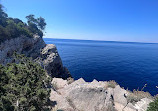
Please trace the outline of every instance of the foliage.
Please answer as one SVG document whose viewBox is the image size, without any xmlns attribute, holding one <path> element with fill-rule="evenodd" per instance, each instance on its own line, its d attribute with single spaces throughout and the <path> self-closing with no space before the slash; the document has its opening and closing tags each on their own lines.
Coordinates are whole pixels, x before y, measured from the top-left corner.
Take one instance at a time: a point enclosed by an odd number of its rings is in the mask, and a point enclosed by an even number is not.
<svg viewBox="0 0 158 111">
<path fill-rule="evenodd" d="M 40 17 L 36 19 L 35 17 L 34 19 L 34 15 L 31 15 L 27 16 L 26 15 L 27 21 L 28 19 L 27 24 L 22 21 L 21 20 L 17 18 L 13 18 L 9 17 L 8 16 L 3 10 L 3 7 L 0 3 L 0 43 L 6 40 L 13 38 L 20 37 L 22 35 L 29 37 L 33 37 L 34 34 L 36 34 L 40 36 L 41 37 L 43 36 L 43 32 L 45 28 L 46 25 L 45 20 L 44 18 Z"/>
<path fill-rule="evenodd" d="M 45 20 L 44 18 L 40 17 L 36 19 L 35 20 L 34 15 L 31 14 L 27 16 L 26 17 L 28 21 L 28 24 L 35 24 L 37 28 L 39 28 L 41 31 L 44 30 L 46 25 Z"/>
<path fill-rule="evenodd" d="M 158 111 L 158 97 L 154 100 L 155 101 L 150 103 L 148 108 L 147 111 Z"/>
<path fill-rule="evenodd" d="M 32 62 L 32 60 L 23 56 L 24 55 L 14 55 L 16 56 L 15 60 L 16 62 L 18 58 L 18 64 L 14 63 L 6 64 L 8 65 L 4 66 L 0 65 L 0 111 L 17 111 L 15 110 L 22 111 L 46 111 L 50 109 L 48 107 L 50 91 L 47 87 L 50 83 L 50 79 L 47 75 L 45 70 L 41 68 L 41 66 L 34 62 Z"/>
</svg>

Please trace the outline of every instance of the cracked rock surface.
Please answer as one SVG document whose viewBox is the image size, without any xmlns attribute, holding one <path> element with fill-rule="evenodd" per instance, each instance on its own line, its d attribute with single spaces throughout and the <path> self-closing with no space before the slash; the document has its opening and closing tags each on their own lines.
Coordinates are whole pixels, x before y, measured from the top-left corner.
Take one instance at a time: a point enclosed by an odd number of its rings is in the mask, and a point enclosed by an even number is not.
<svg viewBox="0 0 158 111">
<path fill-rule="evenodd" d="M 60 78 L 53 78 L 52 83 L 52 87 L 55 87 L 55 91 L 53 88 L 51 91 L 50 100 L 56 103 L 53 107 L 59 110 L 68 111 L 146 111 L 148 104 L 153 100 L 146 98 L 144 98 L 134 104 L 132 103 L 128 103 L 127 105 L 127 99 L 126 95 L 128 95 L 128 90 L 127 92 L 124 88 L 123 90 L 119 85 L 116 85 L 114 88 L 108 87 L 108 82 L 104 81 L 97 81 L 95 80 L 91 82 L 86 82 L 81 78 L 78 80 L 77 80 L 70 84 L 67 83 L 69 82 Z"/>
</svg>

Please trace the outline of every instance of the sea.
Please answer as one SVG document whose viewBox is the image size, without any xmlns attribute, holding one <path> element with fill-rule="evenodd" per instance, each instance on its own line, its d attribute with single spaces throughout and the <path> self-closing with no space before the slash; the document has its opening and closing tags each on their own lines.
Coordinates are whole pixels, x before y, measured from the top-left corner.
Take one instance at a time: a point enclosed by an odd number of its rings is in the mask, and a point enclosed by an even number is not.
<svg viewBox="0 0 158 111">
<path fill-rule="evenodd" d="M 146 83 L 148 85 L 142 90 L 150 92 L 153 96 L 154 95 L 158 94 L 158 88 L 155 87 L 158 86 L 158 44 L 154 43 L 146 43 L 126 42 L 104 41 L 84 40 L 62 39 L 44 38 L 44 41 L 48 44 L 54 44 L 56 45 L 64 66 L 68 68 L 71 74 L 74 78 L 76 80 L 82 77 L 85 81 L 90 82 L 94 80 L 95 79 L 99 81 L 105 81 L 114 80 L 122 87 L 126 89 L 128 89 L 132 91 L 135 89 L 141 90 Z"/>
</svg>

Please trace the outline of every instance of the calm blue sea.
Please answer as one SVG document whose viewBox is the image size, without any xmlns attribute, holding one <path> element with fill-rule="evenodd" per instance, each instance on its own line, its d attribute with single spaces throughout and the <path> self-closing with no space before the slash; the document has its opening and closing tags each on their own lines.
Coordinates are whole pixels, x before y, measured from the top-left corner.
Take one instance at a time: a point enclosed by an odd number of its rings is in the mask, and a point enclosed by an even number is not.
<svg viewBox="0 0 158 111">
<path fill-rule="evenodd" d="M 154 95 L 158 93 L 158 89 L 155 87 L 158 86 L 158 44 L 135 43 L 123 42 L 98 41 L 82 40 L 54 39 L 46 38 L 44 39 L 47 44 L 54 44 L 56 45 L 64 65 L 68 68 L 74 78 L 77 79 L 82 77 L 83 78 L 87 81 L 91 81 L 94 79 L 103 81 L 110 80 L 114 80 L 118 83 L 119 83 L 121 87 L 127 88 L 131 90 L 136 89 L 140 89 L 145 85 L 143 84 L 148 84 L 144 91 L 148 91 L 153 95 Z"/>
</svg>

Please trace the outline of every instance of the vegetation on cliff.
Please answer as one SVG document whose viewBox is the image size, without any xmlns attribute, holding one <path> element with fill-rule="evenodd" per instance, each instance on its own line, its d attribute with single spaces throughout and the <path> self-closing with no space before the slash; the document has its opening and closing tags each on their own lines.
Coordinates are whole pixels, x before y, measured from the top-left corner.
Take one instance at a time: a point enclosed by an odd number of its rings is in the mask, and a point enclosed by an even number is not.
<svg viewBox="0 0 158 111">
<path fill-rule="evenodd" d="M 50 78 L 48 77 L 46 72 L 39 64 L 32 62 L 32 60 L 23 56 L 24 55 L 16 55 L 15 59 L 16 63 L 18 60 L 18 64 L 14 63 L 11 63 L 5 66 L 0 65 L 0 110 L 3 111 L 12 111 L 16 110 L 21 111 L 37 111 L 48 110 L 50 90 L 46 87 L 50 84 Z"/>
<path fill-rule="evenodd" d="M 50 110 L 49 106 L 50 102 L 49 98 L 50 94 L 50 89 L 48 88 L 50 84 L 51 79 L 48 76 L 47 72 L 38 64 L 34 62 L 29 58 L 27 58 L 23 55 L 16 55 L 15 53 L 15 63 L 10 63 L 5 66 L 1 65 L 0 66 L 0 111 L 46 111 Z M 28 23 L 25 23 L 19 19 L 18 18 L 14 18 L 8 17 L 8 15 L 3 11 L 3 7 L 0 3 L 0 43 L 6 40 L 13 38 L 19 37 L 23 35 L 29 37 L 33 37 L 34 33 L 40 36 L 41 37 L 43 36 L 43 32 L 46 26 L 45 19 L 41 17 L 36 19 L 33 15 L 26 16 L 27 22 Z M 132 104 L 132 101 L 137 102 L 141 100 L 143 96 L 138 93 L 136 93 L 138 96 L 133 95 L 127 96 L 127 100 L 129 100 Z M 158 109 L 158 97 L 154 102 L 150 103 L 149 107 L 147 111 L 157 111 Z M 112 81 L 107 84 L 108 87 L 115 88 L 116 83 Z M 69 103 L 73 108 L 74 106 L 71 100 L 66 98 Z M 53 89 L 57 89 L 55 85 Z M 86 88 L 85 91 L 87 91 Z M 102 95 L 105 96 L 105 94 Z M 93 89 L 92 92 L 93 94 Z M 72 93 L 75 94 L 77 93 Z"/>
<path fill-rule="evenodd" d="M 148 108 L 147 111 L 158 111 L 158 96 L 154 101 L 150 103 Z"/>
<path fill-rule="evenodd" d="M 6 40 L 13 38 L 19 37 L 23 35 L 29 37 L 33 37 L 34 34 L 36 34 L 40 36 L 41 37 L 43 36 L 43 32 L 45 28 L 46 25 L 45 20 L 44 18 L 40 17 L 36 19 L 33 14 L 26 16 L 27 22 L 28 23 L 25 23 L 21 20 L 17 18 L 14 18 L 8 17 L 7 13 L 4 12 L 3 7 L 0 3 L 0 43 Z"/>
</svg>

